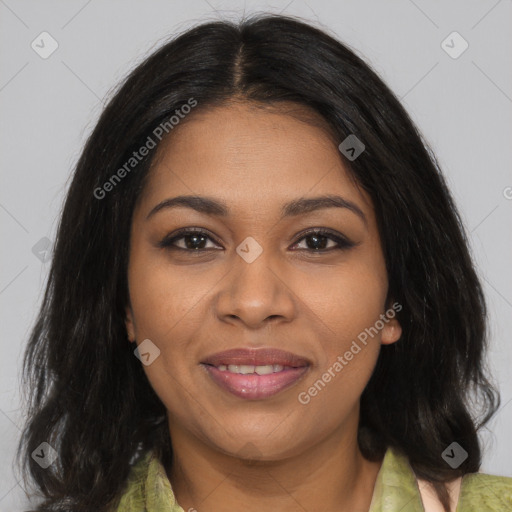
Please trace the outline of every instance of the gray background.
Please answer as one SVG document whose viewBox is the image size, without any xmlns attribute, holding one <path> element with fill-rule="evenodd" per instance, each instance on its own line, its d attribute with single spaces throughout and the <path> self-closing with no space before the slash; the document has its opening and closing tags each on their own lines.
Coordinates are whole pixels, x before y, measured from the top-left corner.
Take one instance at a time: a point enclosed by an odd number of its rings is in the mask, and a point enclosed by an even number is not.
<svg viewBox="0 0 512 512">
<path fill-rule="evenodd" d="M 26 499 L 11 466 L 23 416 L 20 406 L 19 371 L 22 353 L 39 305 L 49 264 L 43 253 L 31 250 L 44 236 L 53 242 L 60 208 L 72 168 L 113 87 L 143 58 L 173 34 L 199 22 L 224 18 L 238 19 L 244 12 L 267 11 L 298 15 L 339 37 L 366 59 L 398 95 L 437 154 L 465 222 L 489 304 L 491 343 L 489 366 L 503 396 L 501 410 L 482 434 L 486 449 L 483 466 L 484 472 L 512 476 L 512 444 L 510 436 L 512 421 L 512 343 L 512 274 L 511 270 L 512 148 L 512 0 L 462 0 L 446 2 L 417 0 L 363 1 L 288 0 L 283 2 L 194 0 L 180 1 L 87 1 L 47 2 L 0 0 L 0 58 L 1 152 L 0 225 L 2 242 L 2 262 L 0 269 L 1 358 L 0 383 L 0 511 L 21 511 Z M 49 58 L 43 60 L 30 46 L 44 30 L 50 33 L 60 46 Z M 468 42 L 469 48 L 456 59 L 447 54 L 440 44 L 455 30 Z M 452 38 L 447 41 L 452 53 L 461 49 L 462 41 Z"/>
</svg>

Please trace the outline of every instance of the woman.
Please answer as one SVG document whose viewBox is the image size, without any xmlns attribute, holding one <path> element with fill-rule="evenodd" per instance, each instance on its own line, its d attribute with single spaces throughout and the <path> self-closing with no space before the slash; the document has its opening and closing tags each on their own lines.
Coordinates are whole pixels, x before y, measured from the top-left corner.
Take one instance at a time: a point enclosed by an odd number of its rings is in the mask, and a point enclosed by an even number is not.
<svg viewBox="0 0 512 512">
<path fill-rule="evenodd" d="M 477 474 L 482 458 L 477 432 L 498 408 L 498 395 L 484 375 L 485 305 L 459 216 L 435 161 L 403 108 L 374 72 L 347 47 L 321 31 L 293 18 L 269 15 L 234 24 L 221 22 L 199 25 L 168 43 L 134 70 L 106 107 L 78 162 L 62 214 L 47 291 L 27 349 L 24 369 L 31 396 L 29 415 L 19 452 L 45 499 L 37 510 L 147 511 L 152 512 L 243 510 L 382 511 L 456 510 L 505 510 L 512 509 L 512 478 Z M 474 420 L 475 396 L 481 406 Z"/>
</svg>

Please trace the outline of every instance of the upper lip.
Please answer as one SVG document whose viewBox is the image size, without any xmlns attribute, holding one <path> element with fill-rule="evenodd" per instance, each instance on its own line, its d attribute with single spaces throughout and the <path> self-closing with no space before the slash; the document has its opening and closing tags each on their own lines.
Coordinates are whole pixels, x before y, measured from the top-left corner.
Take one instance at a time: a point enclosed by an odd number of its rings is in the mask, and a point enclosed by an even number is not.
<svg viewBox="0 0 512 512">
<path fill-rule="evenodd" d="M 257 349 L 239 348 L 232 349 L 212 354 L 202 361 L 203 364 L 207 364 L 215 366 L 224 365 L 248 365 L 261 366 L 278 364 L 277 365 L 296 367 L 303 367 L 311 365 L 309 360 L 293 353 L 273 348 L 261 348 Z"/>
</svg>

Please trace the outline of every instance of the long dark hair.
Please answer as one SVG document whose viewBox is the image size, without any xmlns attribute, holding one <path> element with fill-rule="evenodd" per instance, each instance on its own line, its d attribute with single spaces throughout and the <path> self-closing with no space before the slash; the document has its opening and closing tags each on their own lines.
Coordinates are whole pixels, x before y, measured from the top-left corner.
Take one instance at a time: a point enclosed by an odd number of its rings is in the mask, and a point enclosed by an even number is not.
<svg viewBox="0 0 512 512">
<path fill-rule="evenodd" d="M 348 169 L 373 200 L 388 271 L 389 297 L 403 306 L 398 316 L 404 330 L 400 342 L 382 348 L 374 373 L 362 395 L 359 436 L 360 449 L 367 459 L 378 460 L 391 445 L 404 453 L 418 476 L 432 481 L 448 511 L 445 482 L 463 474 L 478 471 L 482 460 L 477 431 L 496 411 L 500 397 L 485 376 L 483 361 L 486 339 L 484 297 L 470 257 L 464 228 L 434 157 L 396 97 L 360 57 L 329 34 L 295 18 L 273 15 L 256 15 L 239 23 L 211 22 L 197 26 L 162 46 L 127 77 L 103 112 L 78 161 L 61 216 L 44 300 L 26 349 L 23 367 L 23 384 L 28 390 L 28 418 L 17 452 L 26 480 L 29 472 L 44 500 L 37 510 L 109 510 L 117 503 L 133 462 L 149 448 L 163 459 L 170 461 L 171 449 L 165 408 L 152 389 L 126 335 L 125 308 L 128 303 L 127 268 L 131 216 L 156 151 L 151 151 L 119 179 L 112 179 L 149 137 L 155 138 L 155 130 L 193 99 L 196 111 L 221 104 L 235 97 L 269 106 L 287 101 L 310 109 L 324 118 L 332 136 L 341 143 L 351 133 L 365 144 L 365 151 L 352 162 L 339 153 Z M 457 469 L 450 468 L 440 455 L 455 440 L 470 454 Z M 44 470 L 30 455 L 43 442 L 49 443 L 58 453 L 56 461 Z M 477 414 L 472 407 L 477 403 L 481 406 Z"/>
</svg>

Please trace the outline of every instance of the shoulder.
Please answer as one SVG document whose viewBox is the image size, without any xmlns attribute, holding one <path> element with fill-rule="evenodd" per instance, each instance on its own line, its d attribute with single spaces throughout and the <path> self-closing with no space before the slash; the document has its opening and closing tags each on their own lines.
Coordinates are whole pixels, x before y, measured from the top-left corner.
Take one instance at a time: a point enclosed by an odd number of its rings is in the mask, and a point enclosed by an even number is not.
<svg viewBox="0 0 512 512">
<path fill-rule="evenodd" d="M 490 511 L 488 512 L 512 510 L 512 477 L 498 476 L 480 473 L 471 473 L 465 475 L 462 479 L 459 502 L 457 512 Z"/>
<path fill-rule="evenodd" d="M 499 512 L 512 511 L 512 478 L 481 473 L 468 473 L 460 479 L 447 483 L 453 502 L 458 502 L 455 512 Z M 400 506 L 406 507 L 397 498 L 393 498 L 393 493 L 399 490 L 399 498 L 403 501 L 404 496 L 410 504 L 416 501 L 417 510 L 422 510 L 417 503 L 422 500 L 430 503 L 437 502 L 437 495 L 428 482 L 418 479 L 418 485 L 416 485 L 416 478 L 406 455 L 398 449 L 390 447 L 387 451 L 377 481 L 379 485 L 375 488 L 382 494 L 381 500 L 396 500 L 395 507 L 388 510 L 401 510 Z M 380 512 L 384 509 L 377 507 L 379 496 L 375 496 L 376 506 L 371 512 Z"/>
</svg>

